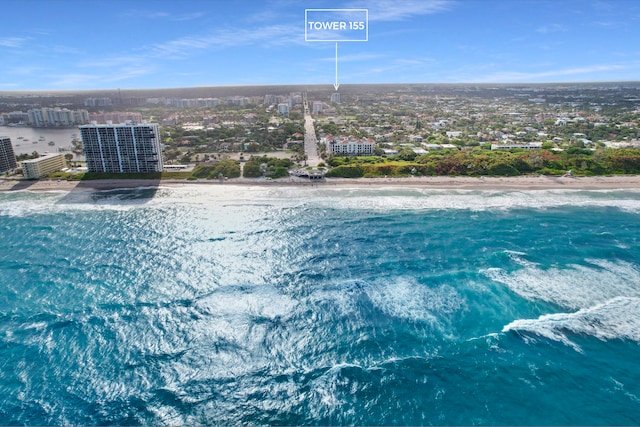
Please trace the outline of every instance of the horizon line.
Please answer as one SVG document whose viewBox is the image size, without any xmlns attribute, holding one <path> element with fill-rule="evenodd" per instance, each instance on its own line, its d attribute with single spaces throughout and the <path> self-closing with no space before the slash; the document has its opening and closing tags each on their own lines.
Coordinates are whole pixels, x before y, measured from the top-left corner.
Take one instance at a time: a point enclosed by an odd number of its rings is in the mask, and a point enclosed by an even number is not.
<svg viewBox="0 0 640 427">
<path fill-rule="evenodd" d="M 0 90 L 0 95 L 5 94 L 30 92 L 31 93 L 53 93 L 76 92 L 126 91 L 143 91 L 166 90 L 195 89 L 228 88 L 246 88 L 257 87 L 255 88 L 268 87 L 307 86 L 332 88 L 333 84 L 323 83 L 275 83 L 271 84 L 239 84 L 200 86 L 155 87 L 145 88 L 104 88 L 82 89 L 30 89 Z M 341 83 L 340 86 L 385 86 L 394 85 L 398 86 L 419 85 L 448 86 L 458 86 L 473 85 L 477 86 L 498 85 L 502 86 L 515 85 L 521 85 L 530 86 L 539 85 L 586 84 L 605 84 L 636 83 L 640 84 L 640 79 L 636 80 L 587 80 L 565 81 L 533 82 L 438 82 L 408 82 L 398 83 L 388 82 L 366 83 Z"/>
</svg>

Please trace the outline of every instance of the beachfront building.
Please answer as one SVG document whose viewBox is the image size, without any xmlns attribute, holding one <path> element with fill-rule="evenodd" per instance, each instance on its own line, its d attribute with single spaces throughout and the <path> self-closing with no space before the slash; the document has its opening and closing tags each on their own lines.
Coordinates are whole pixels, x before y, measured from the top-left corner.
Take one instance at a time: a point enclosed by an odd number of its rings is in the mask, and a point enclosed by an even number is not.
<svg viewBox="0 0 640 427">
<path fill-rule="evenodd" d="M 11 142 L 10 138 L 5 136 L 6 137 L 0 137 L 0 173 L 5 173 L 12 170 L 17 168 L 17 164 L 14 151 Z"/>
<path fill-rule="evenodd" d="M 126 173 L 161 172 L 163 168 L 158 124 L 145 122 L 138 124 L 130 122 L 115 124 L 108 123 L 103 125 L 93 124 L 79 127 L 89 172 Z"/>
<path fill-rule="evenodd" d="M 326 143 L 329 148 L 330 153 L 334 155 L 373 155 L 375 151 L 375 142 L 372 138 L 360 139 L 356 139 L 352 137 L 327 135 L 326 139 Z"/>
<path fill-rule="evenodd" d="M 35 159 L 26 160 L 21 162 L 21 167 L 23 170 L 24 177 L 27 179 L 39 179 L 47 176 L 54 172 L 60 171 L 66 166 L 64 157 L 62 153 L 51 153 Z"/>
</svg>

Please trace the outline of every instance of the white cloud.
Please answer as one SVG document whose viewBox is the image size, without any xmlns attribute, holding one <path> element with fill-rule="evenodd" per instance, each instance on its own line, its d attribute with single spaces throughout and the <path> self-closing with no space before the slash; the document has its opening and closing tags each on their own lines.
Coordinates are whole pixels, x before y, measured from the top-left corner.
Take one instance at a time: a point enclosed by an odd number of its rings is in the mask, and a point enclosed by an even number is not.
<svg viewBox="0 0 640 427">
<path fill-rule="evenodd" d="M 141 55 L 137 56 L 133 55 L 127 55 L 123 56 L 115 56 L 107 57 L 100 59 L 92 59 L 81 62 L 76 65 L 83 68 L 111 68 L 123 66 L 131 66 L 129 65 L 144 63 L 146 58 Z"/>
<path fill-rule="evenodd" d="M 44 69 L 44 68 L 37 66 L 30 66 L 18 66 L 7 68 L 6 71 L 9 74 L 24 76 L 32 75 L 37 73 L 41 73 Z"/>
<path fill-rule="evenodd" d="M 0 46 L 15 48 L 17 48 L 21 47 L 27 42 L 31 39 L 30 38 L 22 37 L 7 37 L 3 38 L 0 38 Z"/>
<path fill-rule="evenodd" d="M 396 21 L 403 20 L 418 15 L 426 15 L 449 11 L 453 8 L 454 2 L 450 0 L 369 0 L 366 2 L 353 2 L 350 7 L 357 8 L 355 7 L 367 8 L 369 11 L 369 21 Z"/>
<path fill-rule="evenodd" d="M 339 62 L 348 62 L 365 61 L 375 59 L 379 59 L 385 56 L 380 54 L 364 53 L 359 53 L 357 54 L 345 55 L 343 56 L 339 54 L 338 56 Z M 330 57 L 322 58 L 321 61 L 331 62 L 335 62 L 335 56 Z"/>
<path fill-rule="evenodd" d="M 626 27 L 626 22 L 614 21 L 596 21 L 592 23 L 592 24 L 597 27 L 609 29 L 620 29 L 624 27 Z"/>
<path fill-rule="evenodd" d="M 177 58 L 182 58 L 188 56 L 195 50 L 214 49 L 219 49 L 247 45 L 260 44 L 264 46 L 273 46 L 289 44 L 304 43 L 303 37 L 295 37 L 300 33 L 300 29 L 292 26 L 282 25 L 275 25 L 258 28 L 244 29 L 227 29 L 219 30 L 211 34 L 202 36 L 189 36 L 180 38 L 162 43 L 154 44 L 148 47 L 154 55 L 166 57 L 168 55 Z"/>
<path fill-rule="evenodd" d="M 124 56 L 120 57 L 113 57 L 102 60 L 88 61 L 77 65 L 77 68 L 73 71 L 56 73 L 52 72 L 46 73 L 47 76 L 51 76 L 50 87 L 63 89 L 96 88 L 102 88 L 111 83 L 134 80 L 143 76 L 153 74 L 157 71 L 156 65 L 141 57 L 129 56 Z"/>
<path fill-rule="evenodd" d="M 160 19 L 164 20 L 181 22 L 182 21 L 187 21 L 197 19 L 206 15 L 205 12 L 194 12 L 178 14 L 173 14 L 168 12 L 162 11 L 155 11 L 132 9 L 134 10 L 128 10 L 120 15 L 127 18 L 135 18 L 137 19 L 142 17 L 146 19 Z"/>
<path fill-rule="evenodd" d="M 97 87 L 102 87 L 101 83 L 103 82 L 102 76 L 94 74 L 67 73 L 65 74 L 58 74 L 50 76 L 53 78 L 47 87 L 64 89 L 71 88 L 77 89 L 78 88 Z"/>
<path fill-rule="evenodd" d="M 564 32 L 568 30 L 563 25 L 557 24 L 549 24 L 551 25 L 546 25 L 538 28 L 535 30 L 539 33 L 545 34 L 557 32 Z"/>
<path fill-rule="evenodd" d="M 61 54 L 65 54 L 80 55 L 84 53 L 82 50 L 72 47 L 64 45 L 56 45 L 51 48 L 51 49 L 54 53 Z"/>
<path fill-rule="evenodd" d="M 52 79 L 49 83 L 48 87 L 63 89 L 72 89 L 89 88 L 87 89 L 103 88 L 110 83 L 114 83 L 136 78 L 153 73 L 155 70 L 153 67 L 146 66 L 142 67 L 126 67 L 102 73 L 75 73 L 51 74 Z"/>
<path fill-rule="evenodd" d="M 517 72 L 511 71 L 494 73 L 486 76 L 469 80 L 470 81 L 499 83 L 520 82 L 534 82 L 542 80 L 547 81 L 560 80 L 566 77 L 576 77 L 603 72 L 624 70 L 629 67 L 617 64 L 609 64 L 607 65 L 594 65 L 583 67 L 578 67 L 536 72 Z M 593 78 L 589 76 L 586 78 Z"/>
<path fill-rule="evenodd" d="M 192 12 L 194 13 L 190 13 L 174 16 L 171 17 L 171 20 L 176 21 L 187 21 L 197 19 L 206 15 L 205 14 L 204 12 Z"/>
</svg>

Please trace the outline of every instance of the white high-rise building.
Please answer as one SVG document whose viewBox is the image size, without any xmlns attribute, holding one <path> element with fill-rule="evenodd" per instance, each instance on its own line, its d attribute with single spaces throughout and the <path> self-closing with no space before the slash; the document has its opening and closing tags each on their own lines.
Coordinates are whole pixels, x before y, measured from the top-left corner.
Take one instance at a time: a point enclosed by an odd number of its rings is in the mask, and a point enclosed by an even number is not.
<svg viewBox="0 0 640 427">
<path fill-rule="evenodd" d="M 338 92 L 336 92 L 331 94 L 331 102 L 336 103 L 340 103 L 340 93 Z"/>
<path fill-rule="evenodd" d="M 92 172 L 127 173 L 150 172 L 159 172 L 163 171 L 163 166 L 158 124 L 152 123 L 135 124 L 131 123 L 115 124 L 108 124 L 104 125 L 92 124 L 79 127 L 83 144 L 88 170 Z"/>
<path fill-rule="evenodd" d="M 319 101 L 313 101 L 312 104 L 312 114 L 317 114 L 322 113 L 322 112 L 324 108 L 324 103 Z"/>
<path fill-rule="evenodd" d="M 29 123 L 35 127 L 72 127 L 70 126 L 85 124 L 89 122 L 89 115 L 87 110 L 80 110 L 74 111 L 66 109 L 54 108 L 44 107 L 46 108 L 30 109 L 27 113 Z"/>
<path fill-rule="evenodd" d="M 290 108 L 289 104 L 285 103 L 281 103 L 279 104 L 278 105 L 278 113 L 281 115 L 288 115 L 290 110 Z"/>
</svg>

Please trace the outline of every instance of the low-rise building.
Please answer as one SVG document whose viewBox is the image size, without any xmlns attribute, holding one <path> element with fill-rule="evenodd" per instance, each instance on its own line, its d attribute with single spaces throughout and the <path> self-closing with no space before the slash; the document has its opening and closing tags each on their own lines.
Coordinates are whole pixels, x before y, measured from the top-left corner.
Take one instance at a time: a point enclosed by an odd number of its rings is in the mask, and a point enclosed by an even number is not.
<svg viewBox="0 0 640 427">
<path fill-rule="evenodd" d="M 491 144 L 491 150 L 498 150 L 519 149 L 524 149 L 528 150 L 535 149 L 542 149 L 542 142 L 531 142 L 529 143 L 525 143 L 517 144 L 519 143 L 497 144 Z"/>
<path fill-rule="evenodd" d="M 24 176 L 27 179 L 39 179 L 45 177 L 54 172 L 60 171 L 66 166 L 63 154 L 59 153 L 51 153 L 35 159 L 26 160 L 21 162 L 21 166 L 23 170 Z"/>
<path fill-rule="evenodd" d="M 372 138 L 358 139 L 344 136 L 336 137 L 329 135 L 326 137 L 330 153 L 336 155 L 373 155 L 375 151 L 375 142 Z"/>
</svg>

